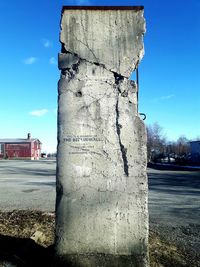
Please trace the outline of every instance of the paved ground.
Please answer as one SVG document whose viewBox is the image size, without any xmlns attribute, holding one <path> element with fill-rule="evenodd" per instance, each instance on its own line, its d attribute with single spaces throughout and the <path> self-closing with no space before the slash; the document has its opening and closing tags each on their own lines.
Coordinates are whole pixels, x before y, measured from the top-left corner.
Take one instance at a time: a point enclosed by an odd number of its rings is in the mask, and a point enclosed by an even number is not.
<svg viewBox="0 0 200 267">
<path fill-rule="evenodd" d="M 46 160 L 40 161 L 4 161 L 0 160 L 0 210 L 27 209 L 37 209 L 45 211 L 53 211 L 55 207 L 55 170 L 56 166 L 55 161 L 50 161 Z M 185 225 L 193 223 L 194 224 L 198 224 L 200 219 L 200 172 L 194 171 L 190 172 L 182 171 L 169 171 L 148 169 L 149 185 L 149 206 L 150 220 L 153 222 L 157 222 L 165 224 L 174 224 Z"/>
<path fill-rule="evenodd" d="M 9 160 L 5 161 L 1 160 L 0 163 L 0 210 L 8 211 L 15 209 L 38 209 L 44 211 L 51 211 L 55 209 L 55 175 L 56 171 L 55 170 L 56 166 L 55 161 L 15 161 Z"/>
<path fill-rule="evenodd" d="M 165 224 L 179 225 L 196 224 L 200 224 L 200 171 L 180 171 L 160 170 L 148 169 L 149 185 L 149 206 L 150 220 L 153 221 Z"/>
<path fill-rule="evenodd" d="M 173 246 L 174 245 L 185 255 L 184 257 L 186 261 L 183 265 L 174 265 L 177 266 L 200 267 L 200 171 L 183 171 L 161 170 L 148 169 L 149 185 L 149 203 L 150 225 L 151 232 L 157 233 L 162 238 L 160 239 L 166 241 Z M 171 265 L 162 265 L 166 267 Z"/>
</svg>

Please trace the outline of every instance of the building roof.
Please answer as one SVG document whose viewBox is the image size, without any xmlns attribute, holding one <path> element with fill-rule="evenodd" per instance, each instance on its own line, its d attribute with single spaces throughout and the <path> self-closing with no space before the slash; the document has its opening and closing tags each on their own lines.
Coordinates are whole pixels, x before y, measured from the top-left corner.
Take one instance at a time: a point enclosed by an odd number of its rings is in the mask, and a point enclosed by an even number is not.
<svg viewBox="0 0 200 267">
<path fill-rule="evenodd" d="M 35 141 L 39 141 L 41 143 L 39 140 L 40 139 L 33 138 L 29 139 L 25 138 L 27 139 L 17 138 L 13 138 L 15 139 L 0 139 L 0 143 L 30 143 Z"/>
</svg>

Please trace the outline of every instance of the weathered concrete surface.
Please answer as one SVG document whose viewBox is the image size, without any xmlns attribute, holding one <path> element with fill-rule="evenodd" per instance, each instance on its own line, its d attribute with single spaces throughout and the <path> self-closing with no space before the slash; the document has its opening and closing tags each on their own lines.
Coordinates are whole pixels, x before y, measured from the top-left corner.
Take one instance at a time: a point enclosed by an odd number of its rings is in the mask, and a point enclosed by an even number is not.
<svg viewBox="0 0 200 267">
<path fill-rule="evenodd" d="M 65 9 L 62 18 L 60 39 L 65 49 L 72 53 L 78 54 L 80 58 L 85 59 L 93 63 L 94 62 L 105 65 L 107 69 L 111 70 L 126 77 L 129 77 L 131 73 L 135 68 L 144 54 L 143 43 L 143 35 L 145 31 L 145 24 L 143 14 L 143 9 L 139 7 L 131 10 L 127 9 L 123 10 L 101 10 L 73 9 L 67 12 Z"/>
<path fill-rule="evenodd" d="M 147 200 L 146 153 L 146 134 L 144 125 L 138 115 L 137 106 L 137 87 L 134 81 L 129 81 L 127 77 L 138 63 L 139 57 L 143 52 L 142 35 L 141 28 L 145 28 L 141 10 L 105 10 L 64 10 L 62 21 L 61 40 L 65 48 L 59 56 L 59 67 L 61 71 L 61 76 L 58 87 L 59 92 L 58 131 L 57 184 L 57 192 L 56 211 L 57 215 L 56 228 L 56 253 L 60 258 L 64 258 L 73 266 L 148 266 L 148 223 Z M 104 38 L 102 43 L 98 37 L 98 32 Z M 83 45 L 77 40 L 84 40 L 87 45 Z M 120 28 L 120 39 L 116 36 Z M 87 25 L 87 31 L 83 29 L 83 25 Z M 134 38 L 139 34 L 139 38 Z"/>
</svg>

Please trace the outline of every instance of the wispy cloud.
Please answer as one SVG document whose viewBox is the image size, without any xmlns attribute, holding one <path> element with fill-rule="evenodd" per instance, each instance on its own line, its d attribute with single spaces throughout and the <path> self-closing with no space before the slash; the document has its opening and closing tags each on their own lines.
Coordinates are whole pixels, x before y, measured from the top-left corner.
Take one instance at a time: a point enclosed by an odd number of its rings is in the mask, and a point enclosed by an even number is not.
<svg viewBox="0 0 200 267">
<path fill-rule="evenodd" d="M 51 57 L 49 61 L 50 65 L 51 64 L 57 65 L 57 62 L 55 58 L 53 57 Z"/>
<path fill-rule="evenodd" d="M 47 114 L 48 110 L 46 109 L 41 109 L 39 110 L 34 110 L 28 113 L 30 114 L 30 115 L 38 117 L 45 116 L 43 115 Z"/>
<path fill-rule="evenodd" d="M 170 95 L 162 96 L 161 95 L 160 100 L 168 100 L 174 97 L 176 95 L 172 94 Z"/>
<path fill-rule="evenodd" d="M 176 96 L 173 94 L 169 94 L 171 95 L 164 95 L 157 98 L 152 99 L 151 102 L 155 102 L 169 100 L 173 98 L 174 97 Z"/>
<path fill-rule="evenodd" d="M 77 5 L 89 5 L 92 3 L 88 0 L 77 0 L 75 1 Z"/>
<path fill-rule="evenodd" d="M 37 62 L 38 58 L 36 57 L 30 56 L 32 57 L 26 58 L 23 62 L 25 63 L 23 64 L 30 65 L 31 65 Z"/>
<path fill-rule="evenodd" d="M 44 47 L 47 48 L 52 47 L 52 43 L 47 39 L 43 39 L 42 42 Z"/>
</svg>

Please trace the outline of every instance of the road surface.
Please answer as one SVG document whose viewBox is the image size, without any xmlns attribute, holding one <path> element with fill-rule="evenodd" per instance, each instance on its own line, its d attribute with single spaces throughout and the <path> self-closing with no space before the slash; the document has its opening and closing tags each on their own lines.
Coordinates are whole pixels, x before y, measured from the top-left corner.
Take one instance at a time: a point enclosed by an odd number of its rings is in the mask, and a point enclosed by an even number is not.
<svg viewBox="0 0 200 267">
<path fill-rule="evenodd" d="M 56 165 L 55 161 L 44 160 L 38 161 L 24 161 L 0 160 L 0 210 L 8 211 L 15 209 L 38 209 L 44 211 L 55 211 L 55 174 Z M 181 225 L 194 224 L 199 224 L 200 216 L 200 172 L 196 171 L 169 171 L 148 169 L 149 185 L 149 209 L 150 221 L 168 224 L 177 224 Z"/>
<path fill-rule="evenodd" d="M 170 224 L 177 224 L 181 225 L 194 224 L 200 224 L 200 171 L 180 171 L 160 170 L 148 169 L 149 187 L 149 208 L 150 220 L 163 223 Z"/>
<path fill-rule="evenodd" d="M 56 197 L 55 186 L 56 165 L 55 161 L 42 160 L 40 161 L 24 161 L 4 160 L 0 160 L 0 210 L 7 211 L 18 209 L 38 209 L 44 211 L 51 211 L 55 210 L 55 195 Z"/>
</svg>

